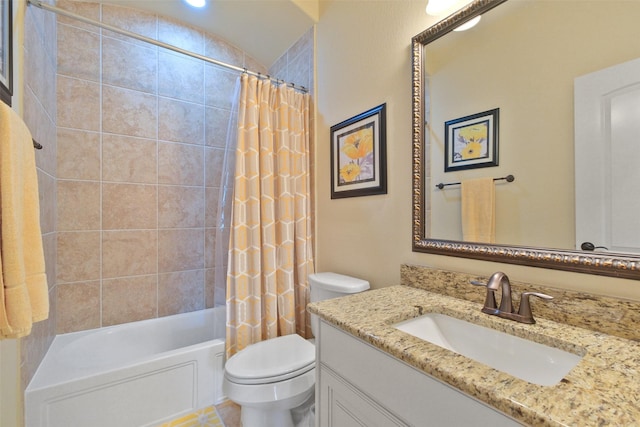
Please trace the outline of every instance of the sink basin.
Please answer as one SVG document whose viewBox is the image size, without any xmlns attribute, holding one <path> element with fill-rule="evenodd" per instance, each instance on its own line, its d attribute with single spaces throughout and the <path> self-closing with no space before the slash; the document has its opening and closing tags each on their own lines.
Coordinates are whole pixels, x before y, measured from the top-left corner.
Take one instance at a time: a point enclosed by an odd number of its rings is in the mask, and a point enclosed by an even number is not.
<svg viewBox="0 0 640 427">
<path fill-rule="evenodd" d="M 492 329 L 454 318 L 446 315 L 435 313 L 430 313 L 419 317 L 398 323 L 392 326 L 398 329 L 419 338 L 521 379 L 538 385 L 549 386 L 557 384 L 583 357 L 566 351 L 517 337 Z"/>
</svg>

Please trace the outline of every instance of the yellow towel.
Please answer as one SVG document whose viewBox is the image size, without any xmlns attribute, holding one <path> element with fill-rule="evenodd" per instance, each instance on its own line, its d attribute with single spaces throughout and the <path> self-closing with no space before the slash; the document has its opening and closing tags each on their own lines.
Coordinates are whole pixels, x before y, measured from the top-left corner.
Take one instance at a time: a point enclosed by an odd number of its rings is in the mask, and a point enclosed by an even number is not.
<svg viewBox="0 0 640 427">
<path fill-rule="evenodd" d="M 31 134 L 22 119 L 8 106 L 0 101 L 0 209 L 1 235 L 0 316 L 0 338 L 17 338 L 30 334 L 33 322 L 47 319 L 49 310 L 48 291 L 39 218 L 39 201 L 36 166 Z"/>
<path fill-rule="evenodd" d="M 492 178 L 481 178 L 461 182 L 462 233 L 464 241 L 484 243 L 495 243 L 495 185 Z"/>
</svg>

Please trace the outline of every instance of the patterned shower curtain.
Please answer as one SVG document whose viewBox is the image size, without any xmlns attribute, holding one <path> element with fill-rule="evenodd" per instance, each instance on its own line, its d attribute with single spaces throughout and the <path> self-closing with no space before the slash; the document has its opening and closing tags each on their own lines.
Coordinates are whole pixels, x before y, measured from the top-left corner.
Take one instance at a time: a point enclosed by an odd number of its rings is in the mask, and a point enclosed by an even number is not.
<svg viewBox="0 0 640 427">
<path fill-rule="evenodd" d="M 243 74 L 241 78 L 235 175 L 229 247 L 227 282 L 227 326 L 226 347 L 228 358 L 250 344 L 283 335 L 297 333 L 306 338 L 310 336 L 310 321 L 305 308 L 309 298 L 308 274 L 313 274 L 312 233 L 310 193 L 310 148 L 309 113 L 310 97 L 284 85 L 275 86 L 270 81 Z"/>
</svg>

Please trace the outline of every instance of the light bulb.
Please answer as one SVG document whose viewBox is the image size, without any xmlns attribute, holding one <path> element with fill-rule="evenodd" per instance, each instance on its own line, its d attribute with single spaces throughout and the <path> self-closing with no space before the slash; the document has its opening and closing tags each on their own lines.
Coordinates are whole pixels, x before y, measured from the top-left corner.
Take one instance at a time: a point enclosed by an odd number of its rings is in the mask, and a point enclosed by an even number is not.
<svg viewBox="0 0 640 427">
<path fill-rule="evenodd" d="M 201 8 L 205 6 L 206 2 L 206 0 L 185 0 L 186 3 L 192 6 L 197 8 Z"/>
<path fill-rule="evenodd" d="M 477 16 L 471 20 L 461 25 L 453 30 L 454 31 L 464 31 L 469 29 L 476 25 L 480 20 L 482 16 Z"/>
<path fill-rule="evenodd" d="M 456 0 L 429 0 L 426 9 L 426 14 L 433 16 L 438 16 L 449 9 L 451 9 L 453 5 L 458 1 Z"/>
</svg>

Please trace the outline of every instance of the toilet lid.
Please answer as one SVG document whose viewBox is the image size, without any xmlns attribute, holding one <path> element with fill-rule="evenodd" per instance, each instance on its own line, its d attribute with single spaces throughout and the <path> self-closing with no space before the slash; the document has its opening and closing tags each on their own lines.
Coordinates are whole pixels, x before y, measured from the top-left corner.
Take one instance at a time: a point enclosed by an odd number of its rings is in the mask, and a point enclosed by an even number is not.
<svg viewBox="0 0 640 427">
<path fill-rule="evenodd" d="M 280 381 L 300 375 L 314 368 L 315 364 L 315 346 L 297 334 L 292 334 L 263 341 L 249 346 L 232 356 L 225 364 L 225 374 L 230 381 L 243 384 L 262 384 Z"/>
</svg>

